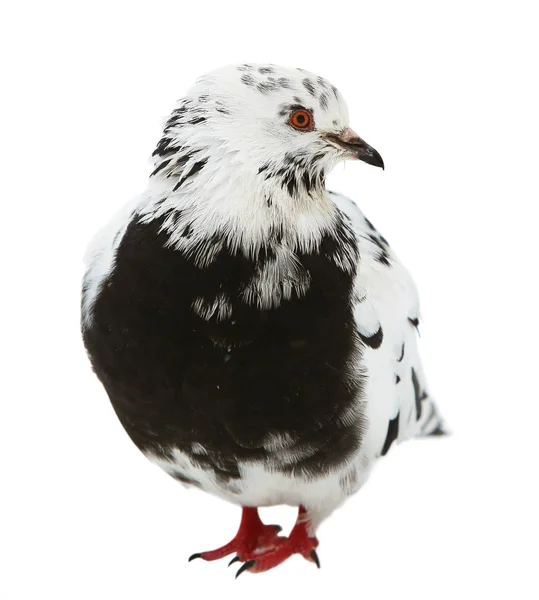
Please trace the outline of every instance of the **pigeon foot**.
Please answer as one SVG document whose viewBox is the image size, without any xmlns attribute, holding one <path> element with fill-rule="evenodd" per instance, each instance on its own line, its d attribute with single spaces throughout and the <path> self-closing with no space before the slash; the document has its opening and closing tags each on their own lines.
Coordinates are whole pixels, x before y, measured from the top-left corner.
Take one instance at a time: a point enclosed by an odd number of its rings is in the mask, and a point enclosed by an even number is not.
<svg viewBox="0 0 539 600">
<path fill-rule="evenodd" d="M 236 553 L 236 557 L 230 563 L 247 560 L 253 555 L 258 552 L 262 552 L 275 548 L 281 544 L 286 538 L 278 536 L 282 528 L 278 525 L 267 525 L 262 522 L 258 514 L 258 509 L 251 507 L 243 507 L 242 519 L 238 531 L 235 536 L 230 542 L 223 546 L 214 550 L 197 553 L 190 556 L 189 561 L 199 558 L 208 561 L 218 560 L 231 554 Z"/>
</svg>

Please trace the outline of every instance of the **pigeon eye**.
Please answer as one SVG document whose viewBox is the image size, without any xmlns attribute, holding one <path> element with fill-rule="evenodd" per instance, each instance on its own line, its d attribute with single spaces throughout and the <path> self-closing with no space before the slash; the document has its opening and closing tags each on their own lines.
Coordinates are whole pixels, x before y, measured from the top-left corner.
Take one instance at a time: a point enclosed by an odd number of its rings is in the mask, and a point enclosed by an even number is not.
<svg viewBox="0 0 539 600">
<path fill-rule="evenodd" d="M 300 109 L 302 110 L 297 110 L 292 113 L 289 119 L 289 124 L 296 129 L 302 131 L 312 131 L 314 128 L 314 121 L 311 112 L 306 110 Z"/>
</svg>

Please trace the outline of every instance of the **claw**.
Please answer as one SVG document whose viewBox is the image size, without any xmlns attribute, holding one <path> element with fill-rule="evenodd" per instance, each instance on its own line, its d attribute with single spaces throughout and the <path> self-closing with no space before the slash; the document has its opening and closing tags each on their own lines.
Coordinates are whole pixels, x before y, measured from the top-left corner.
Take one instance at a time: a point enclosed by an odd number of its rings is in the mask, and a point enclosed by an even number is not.
<svg viewBox="0 0 539 600">
<path fill-rule="evenodd" d="M 253 566 L 255 565 L 256 561 L 255 559 L 251 559 L 243 564 L 240 568 L 236 574 L 235 578 L 237 579 L 243 572 L 249 569 Z"/>
<path fill-rule="evenodd" d="M 318 568 L 320 568 L 320 561 L 315 549 L 312 549 L 310 553 L 311 558 Z"/>
<path fill-rule="evenodd" d="M 188 562 L 190 562 L 195 559 L 200 558 L 202 557 L 202 553 L 194 553 L 189 557 Z"/>
<path fill-rule="evenodd" d="M 228 567 L 237 562 L 241 561 L 241 558 L 239 556 L 235 556 L 235 557 L 231 559 L 227 566 L 229 566 Z"/>
</svg>

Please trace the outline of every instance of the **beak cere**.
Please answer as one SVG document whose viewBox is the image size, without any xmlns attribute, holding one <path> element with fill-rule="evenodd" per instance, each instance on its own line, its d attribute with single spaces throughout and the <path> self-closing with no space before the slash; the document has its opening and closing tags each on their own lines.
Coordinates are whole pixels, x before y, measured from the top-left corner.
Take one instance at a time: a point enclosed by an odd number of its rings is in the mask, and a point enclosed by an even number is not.
<svg viewBox="0 0 539 600">
<path fill-rule="evenodd" d="M 368 144 L 361 138 L 350 128 L 346 128 L 339 134 L 326 134 L 326 138 L 332 145 L 344 150 L 350 155 L 356 158 L 374 166 L 380 167 L 384 170 L 384 163 L 382 157 L 373 147 Z"/>
</svg>

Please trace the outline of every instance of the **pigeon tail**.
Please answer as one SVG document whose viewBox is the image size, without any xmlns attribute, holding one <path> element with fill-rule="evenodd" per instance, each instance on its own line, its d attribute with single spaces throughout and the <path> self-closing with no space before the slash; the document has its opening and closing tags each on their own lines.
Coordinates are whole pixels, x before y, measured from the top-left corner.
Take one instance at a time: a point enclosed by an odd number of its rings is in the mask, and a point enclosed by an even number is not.
<svg viewBox="0 0 539 600">
<path fill-rule="evenodd" d="M 423 413 L 418 423 L 419 428 L 416 437 L 439 436 L 443 436 L 450 435 L 450 432 L 445 423 L 438 409 L 436 404 L 432 398 L 428 397 L 425 400 Z"/>
</svg>

